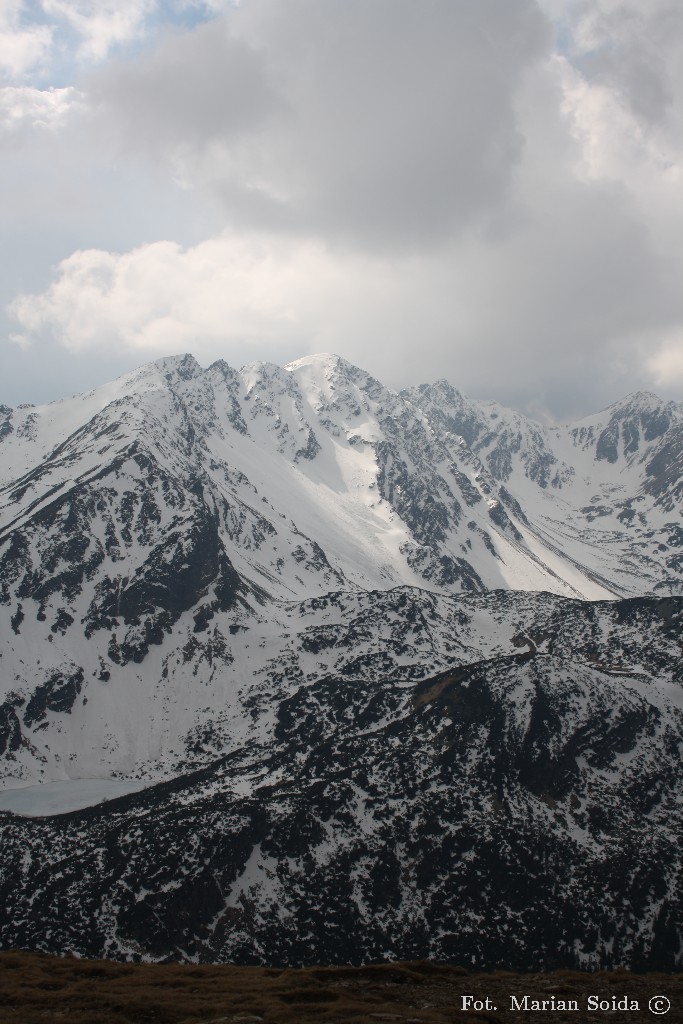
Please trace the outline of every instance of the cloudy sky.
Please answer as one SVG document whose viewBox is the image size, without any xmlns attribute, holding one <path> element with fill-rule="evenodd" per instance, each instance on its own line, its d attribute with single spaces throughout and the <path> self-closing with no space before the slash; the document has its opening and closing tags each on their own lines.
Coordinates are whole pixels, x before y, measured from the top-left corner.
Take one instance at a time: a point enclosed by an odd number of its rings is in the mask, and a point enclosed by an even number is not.
<svg viewBox="0 0 683 1024">
<path fill-rule="evenodd" d="M 90 0 L 0 0 L 0 403 L 41 402 L 85 389 L 158 356 L 191 350 L 204 366 L 220 356 L 237 367 L 256 358 L 283 362 L 314 351 L 336 351 L 396 387 L 445 377 L 470 396 L 496 399 L 544 419 L 566 419 L 593 411 L 638 388 L 683 400 L 683 5 L 677 0 Z"/>
</svg>

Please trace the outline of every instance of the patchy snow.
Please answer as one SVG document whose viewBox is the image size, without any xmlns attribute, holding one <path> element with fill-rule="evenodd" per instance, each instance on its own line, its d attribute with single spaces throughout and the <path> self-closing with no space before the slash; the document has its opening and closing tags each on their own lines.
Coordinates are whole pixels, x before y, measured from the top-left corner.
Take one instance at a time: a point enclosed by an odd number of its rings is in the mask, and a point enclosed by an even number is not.
<svg viewBox="0 0 683 1024">
<path fill-rule="evenodd" d="M 237 372 L 221 362 L 204 371 L 188 356 L 160 360 L 80 397 L 10 414 L 0 453 L 0 558 L 3 562 L 0 632 L 4 639 L 0 694 L 4 710 L 2 771 L 23 783 L 106 776 L 161 778 L 272 736 L 280 699 L 326 675 L 407 682 L 471 661 L 519 653 L 513 635 L 533 621 L 534 591 L 593 601 L 645 594 L 683 575 L 675 566 L 679 509 L 665 507 L 648 492 L 648 466 L 661 441 L 642 430 L 637 454 L 628 453 L 623 429 L 614 463 L 596 455 L 597 437 L 614 421 L 660 414 L 654 396 L 636 396 L 574 426 L 545 428 L 492 403 L 476 403 L 436 385 L 399 395 L 336 356 L 316 355 L 287 364 L 254 363 Z M 463 422 L 482 423 L 481 444 L 468 443 L 437 418 L 449 400 L 464 409 Z M 178 617 L 165 616 L 175 599 L 173 573 L 190 572 L 195 561 L 200 581 Z M 225 560 L 205 579 L 202 558 L 207 540 Z M 674 705 L 681 692 L 668 678 L 661 683 L 661 698 Z M 233 570 L 237 597 L 223 603 L 219 589 Z M 679 407 L 661 406 L 674 425 L 683 423 Z M 80 669 L 77 687 L 67 682 Z"/>
</svg>

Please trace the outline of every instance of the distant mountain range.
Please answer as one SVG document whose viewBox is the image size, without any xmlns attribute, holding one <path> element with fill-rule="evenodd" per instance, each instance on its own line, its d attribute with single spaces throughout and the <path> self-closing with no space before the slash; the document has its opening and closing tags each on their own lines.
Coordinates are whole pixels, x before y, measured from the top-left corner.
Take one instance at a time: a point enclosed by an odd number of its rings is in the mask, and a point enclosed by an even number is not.
<svg viewBox="0 0 683 1024">
<path fill-rule="evenodd" d="M 150 788 L 64 817 L 33 819 L 0 812 L 2 839 L 0 944 L 121 958 L 224 960 L 289 964 L 430 956 L 479 967 L 606 966 L 673 968 L 682 965 L 681 810 L 683 551 L 683 406 L 641 392 L 575 424 L 547 428 L 501 406 L 467 399 L 445 381 L 396 393 L 337 356 L 316 355 L 285 366 L 257 362 L 237 372 L 220 360 L 204 371 L 190 355 L 159 360 L 90 393 L 42 407 L 0 408 L 0 772 L 11 787 L 72 778 L 144 779 Z"/>
</svg>

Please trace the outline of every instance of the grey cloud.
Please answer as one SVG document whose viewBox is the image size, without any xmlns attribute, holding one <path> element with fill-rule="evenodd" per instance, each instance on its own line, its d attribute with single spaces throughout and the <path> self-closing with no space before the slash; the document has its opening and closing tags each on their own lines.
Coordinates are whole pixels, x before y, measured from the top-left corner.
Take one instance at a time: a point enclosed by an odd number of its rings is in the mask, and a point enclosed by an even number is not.
<svg viewBox="0 0 683 1024">
<path fill-rule="evenodd" d="M 664 120 L 673 100 L 665 64 L 657 54 L 644 52 L 640 46 L 621 47 L 617 52 L 602 52 L 590 55 L 581 62 L 582 71 L 592 80 L 602 82 L 617 88 L 641 123 L 648 124 Z"/>
<path fill-rule="evenodd" d="M 25 350 L 3 339 L 0 333 L 0 356 L 3 368 L 3 379 L 0 388 L 0 403 L 14 407 L 25 402 L 37 405 L 68 397 L 98 386 L 134 368 L 141 361 L 124 352 L 110 351 L 75 355 L 67 352 L 55 342 L 42 344 Z M 0 313 L 0 329 L 4 327 Z"/>
<path fill-rule="evenodd" d="M 289 189 L 305 212 L 326 229 L 376 244 L 420 244 L 444 237 L 487 212 L 502 200 L 523 144 L 510 101 L 524 66 L 544 49 L 546 27 L 532 4 L 480 0 L 476 2 L 377 0 L 369 5 L 358 0 L 332 6 L 297 0 L 268 21 L 270 52 L 285 54 L 298 118 L 297 133 L 281 141 Z"/>
<path fill-rule="evenodd" d="M 182 34 L 170 32 L 162 36 L 153 51 L 110 62 L 105 69 L 92 74 L 88 81 L 88 90 L 101 131 L 118 133 L 127 147 L 143 151 L 157 159 L 179 147 L 203 147 L 218 139 L 234 141 L 245 133 L 252 132 L 281 105 L 261 58 L 248 43 L 232 36 L 225 19 L 217 19 Z"/>
<path fill-rule="evenodd" d="M 496 382 L 496 394 L 504 395 L 513 404 L 526 404 L 531 396 L 542 399 L 559 419 L 590 412 L 643 385 L 643 370 L 640 347 L 643 337 L 652 343 L 683 315 L 679 289 L 673 285 L 664 260 L 660 257 L 628 196 L 602 185 L 572 193 L 564 213 L 560 208 L 542 227 L 537 224 L 530 238 L 518 242 L 517 259 L 511 258 L 507 288 L 503 284 L 503 294 L 511 303 L 512 314 L 507 345 L 504 314 L 500 318 L 492 340 L 493 357 L 488 364 L 487 380 Z M 484 386 L 483 362 L 479 364 L 477 390 Z"/>
<path fill-rule="evenodd" d="M 624 3 L 614 8 L 602 11 L 591 2 L 580 5 L 579 12 L 591 19 L 596 46 L 578 62 L 583 72 L 592 80 L 602 82 L 618 90 L 642 125 L 647 126 L 666 121 L 675 99 L 676 84 L 672 74 L 680 67 L 683 45 L 683 10 L 678 0 L 655 0 L 647 5 Z"/>
<path fill-rule="evenodd" d="M 643 344 L 652 345 L 683 317 L 680 290 L 665 261 L 656 252 L 627 195 L 602 185 L 567 191 L 556 190 L 527 226 L 494 244 L 458 246 L 424 267 L 413 296 L 397 296 L 398 311 L 388 339 L 385 319 L 375 321 L 377 343 L 371 369 L 397 386 L 404 382 L 446 377 L 466 393 L 521 408 L 545 407 L 560 420 L 587 414 L 648 383 L 643 371 Z M 400 352 L 400 359 L 392 359 L 392 350 Z M 360 345 L 354 355 L 363 356 Z"/>
<path fill-rule="evenodd" d="M 530 0 L 245 0 L 237 11 L 191 31 L 162 37 L 154 46 L 91 75 L 86 89 L 100 124 L 96 143 L 59 173 L 90 203 L 92 215 L 54 197 L 55 162 L 48 153 L 38 190 L 6 188 L 6 205 L 40 217 L 30 244 L 38 252 L 48 204 L 67 224 L 63 250 L 49 249 L 49 260 L 92 245 L 121 252 L 164 238 L 189 245 L 212 236 L 255 239 L 274 260 L 276 279 L 289 258 L 300 270 L 296 289 L 285 283 L 272 303 L 273 286 L 264 276 L 263 338 L 229 321 L 193 348 L 202 363 L 221 355 L 233 363 L 264 356 L 278 362 L 318 349 L 336 350 L 395 387 L 445 376 L 466 392 L 567 418 L 589 412 L 638 387 L 660 388 L 648 374 L 648 359 L 663 343 L 677 347 L 683 316 L 675 181 L 658 153 L 675 164 L 680 145 L 658 146 L 679 114 L 683 63 L 674 59 L 683 34 L 672 0 L 637 6 L 594 0 L 582 12 L 593 17 L 597 43 L 592 53 L 567 51 L 585 77 L 552 55 L 549 24 Z M 114 144 L 146 159 L 113 161 L 111 185 L 104 186 L 91 168 L 108 162 Z M 168 169 L 182 170 L 193 189 L 172 189 Z M 580 4 L 561 5 L 576 28 Z M 307 245 L 322 252 L 321 260 L 300 258 Z M 622 109 L 624 98 L 649 135 Z M 201 285 L 213 272 L 209 264 L 196 275 Z M 186 274 L 179 274 L 179 290 L 192 290 Z M 94 374 L 97 356 L 89 354 L 83 363 Z M 142 349 L 124 357 L 139 362 L 147 356 Z M 682 373 L 667 397 L 679 397 Z M 178 310 L 162 308 L 172 325 Z"/>
<path fill-rule="evenodd" d="M 232 221 L 244 224 L 252 208 L 259 225 L 301 230 L 375 247 L 424 246 L 488 215 L 505 201 L 512 171 L 524 147 L 511 102 L 525 67 L 549 49 L 549 27 L 532 0 L 460 0 L 379 0 L 321 4 L 319 0 L 261 1 L 187 35 L 164 41 L 153 54 L 142 54 L 134 63 L 115 65 L 96 79 L 94 91 L 113 126 L 141 148 L 185 148 L 220 141 L 223 154 L 212 171 L 204 159 L 200 171 L 223 198 Z"/>
</svg>

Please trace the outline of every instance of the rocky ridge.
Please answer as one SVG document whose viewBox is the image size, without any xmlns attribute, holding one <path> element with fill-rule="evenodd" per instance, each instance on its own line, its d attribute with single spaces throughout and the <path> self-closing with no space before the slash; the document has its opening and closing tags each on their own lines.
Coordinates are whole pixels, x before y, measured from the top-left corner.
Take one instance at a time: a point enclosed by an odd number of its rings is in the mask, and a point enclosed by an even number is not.
<svg viewBox="0 0 683 1024">
<path fill-rule="evenodd" d="M 544 427 L 499 406 L 468 400 L 444 382 L 397 394 L 336 356 L 308 357 L 283 368 L 259 362 L 237 372 L 221 361 L 204 370 L 190 356 L 161 360 L 82 397 L 36 409 L 0 410 L 0 620 L 1 626 L 0 763 L 10 785 L 99 777 L 147 780 L 149 789 L 64 816 L 34 820 L 0 812 L 4 857 L 0 879 L 7 915 L 0 923 L 1 944 L 91 956 L 294 964 L 429 956 L 483 967 L 605 966 L 676 967 L 681 964 L 680 791 L 683 692 L 681 674 L 681 407 L 641 393 L 570 427 Z"/>
</svg>

